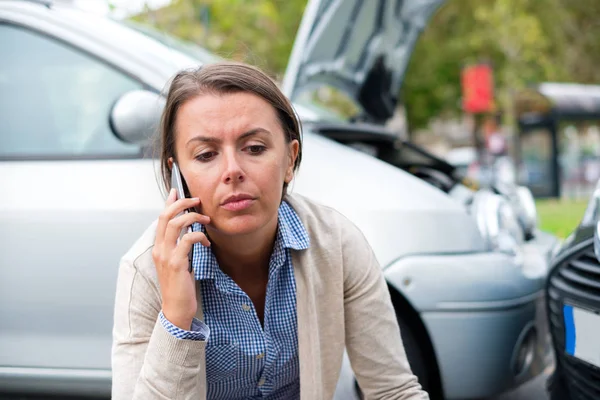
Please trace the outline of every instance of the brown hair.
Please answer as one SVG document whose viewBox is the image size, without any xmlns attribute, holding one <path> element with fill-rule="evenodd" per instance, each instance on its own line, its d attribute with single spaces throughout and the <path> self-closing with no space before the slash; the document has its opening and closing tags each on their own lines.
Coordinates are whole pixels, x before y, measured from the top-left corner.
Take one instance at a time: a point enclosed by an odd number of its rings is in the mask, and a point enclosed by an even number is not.
<svg viewBox="0 0 600 400">
<path fill-rule="evenodd" d="M 170 190 L 171 172 L 168 161 L 171 156 L 176 161 L 175 142 L 175 125 L 178 111 L 184 103 L 193 98 L 207 93 L 222 94 L 245 92 L 254 94 L 262 98 L 275 109 L 287 143 L 295 139 L 299 141 L 299 151 L 294 166 L 294 172 L 298 169 L 301 161 L 302 151 L 301 124 L 290 102 L 277 86 L 273 80 L 257 68 L 246 64 L 231 62 L 221 62 L 192 69 L 182 70 L 174 76 L 168 90 L 165 107 L 161 119 L 159 141 L 162 182 L 167 191 Z M 283 192 L 285 196 L 287 186 L 284 182 Z"/>
</svg>

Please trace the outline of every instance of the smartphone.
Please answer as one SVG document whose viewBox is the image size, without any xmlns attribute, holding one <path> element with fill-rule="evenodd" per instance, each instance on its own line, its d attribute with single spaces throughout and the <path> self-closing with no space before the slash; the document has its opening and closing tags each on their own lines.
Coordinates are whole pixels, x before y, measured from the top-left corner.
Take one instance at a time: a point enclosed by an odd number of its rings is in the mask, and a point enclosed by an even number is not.
<svg viewBox="0 0 600 400">
<path fill-rule="evenodd" d="M 171 179 L 171 187 L 175 189 L 177 194 L 177 199 L 188 197 L 187 195 L 188 191 L 187 187 L 176 162 L 174 160 L 172 164 Z M 189 265 L 188 269 L 190 273 L 192 270 L 193 246 L 188 255 Z M 184 234 L 192 232 L 192 227 L 191 225 L 181 230 L 179 239 L 181 239 Z M 188 213 L 195 211 L 192 209 L 187 209 L 182 212 L 184 213 Z M 181 213 L 178 215 L 182 215 Z"/>
</svg>

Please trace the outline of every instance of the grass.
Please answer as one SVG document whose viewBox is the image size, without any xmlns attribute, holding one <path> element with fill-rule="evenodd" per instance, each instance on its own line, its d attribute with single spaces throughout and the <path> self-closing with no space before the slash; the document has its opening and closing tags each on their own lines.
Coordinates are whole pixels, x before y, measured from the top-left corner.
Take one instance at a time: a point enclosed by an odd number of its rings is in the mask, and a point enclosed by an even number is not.
<svg viewBox="0 0 600 400">
<path fill-rule="evenodd" d="M 588 200 L 536 200 L 538 215 L 538 221 L 540 229 L 547 232 L 552 233 L 560 238 L 565 238 L 575 229 L 582 219 Z"/>
</svg>

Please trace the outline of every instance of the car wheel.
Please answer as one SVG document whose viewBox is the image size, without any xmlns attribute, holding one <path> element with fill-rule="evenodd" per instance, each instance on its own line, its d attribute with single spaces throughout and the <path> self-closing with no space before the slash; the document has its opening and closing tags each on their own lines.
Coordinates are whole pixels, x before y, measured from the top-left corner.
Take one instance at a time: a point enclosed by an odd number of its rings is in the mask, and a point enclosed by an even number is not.
<svg viewBox="0 0 600 400">
<path fill-rule="evenodd" d="M 400 328 L 402 340 L 412 372 L 417 376 L 420 384 L 425 391 L 429 392 L 429 378 L 426 363 L 419 343 L 409 325 L 398 315 L 398 321 Z"/>
</svg>

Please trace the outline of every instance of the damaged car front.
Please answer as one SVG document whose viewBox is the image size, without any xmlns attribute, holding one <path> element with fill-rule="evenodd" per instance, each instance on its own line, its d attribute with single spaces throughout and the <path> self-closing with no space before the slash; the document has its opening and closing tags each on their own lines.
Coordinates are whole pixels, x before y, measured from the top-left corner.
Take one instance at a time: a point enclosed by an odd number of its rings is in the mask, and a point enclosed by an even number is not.
<svg viewBox="0 0 600 400">
<path fill-rule="evenodd" d="M 284 91 L 295 103 L 306 128 L 373 157 L 425 183 L 440 195 L 437 199 L 439 207 L 428 207 L 432 195 L 427 188 L 385 179 L 387 175 L 373 175 L 369 178 L 384 185 L 399 185 L 394 207 L 385 210 L 386 216 L 364 220 L 361 210 L 380 207 L 357 202 L 342 209 L 354 219 L 372 242 L 385 274 L 397 313 L 405 346 L 414 372 L 433 398 L 468 399 L 488 397 L 508 390 L 541 374 L 550 362 L 547 322 L 544 318 L 544 287 L 550 255 L 557 238 L 538 230 L 535 206 L 531 193 L 515 185 L 475 190 L 466 185 L 463 177 L 456 168 L 384 127 L 398 105 L 398 96 L 412 51 L 421 32 L 442 1 L 316 1 L 308 3 L 296 40 L 283 84 Z M 353 118 L 345 118 L 314 105 L 314 93 L 324 87 L 332 88 L 350 98 L 359 111 Z M 353 376 L 349 362 L 345 358 L 337 394 L 339 399 L 360 398 L 360 389 Z M 360 186 L 363 178 L 355 181 L 357 193 L 369 188 Z M 423 209 L 407 209 L 408 205 L 421 202 Z"/>
</svg>

